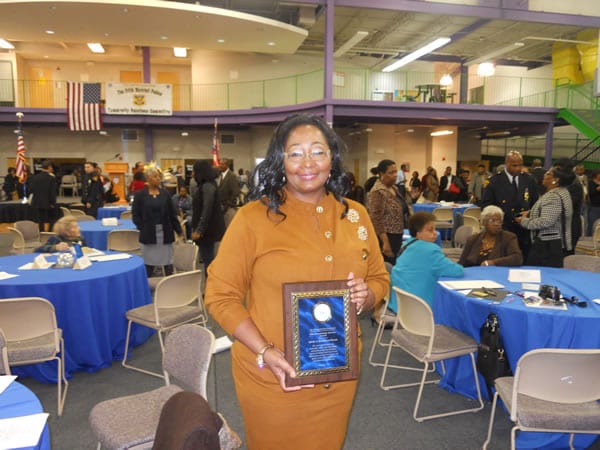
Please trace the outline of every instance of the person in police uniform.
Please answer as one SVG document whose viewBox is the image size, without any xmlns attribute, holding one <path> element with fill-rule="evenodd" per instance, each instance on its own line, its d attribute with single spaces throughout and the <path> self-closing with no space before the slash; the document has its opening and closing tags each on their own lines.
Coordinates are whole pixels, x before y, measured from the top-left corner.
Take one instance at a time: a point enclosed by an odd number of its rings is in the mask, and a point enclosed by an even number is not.
<svg viewBox="0 0 600 450">
<path fill-rule="evenodd" d="M 496 205 L 504 211 L 503 229 L 514 233 L 518 236 L 519 246 L 523 254 L 523 260 L 526 260 L 531 243 L 529 231 L 521 227 L 515 220 L 522 212 L 530 210 L 533 205 L 538 199 L 539 195 L 535 179 L 528 174 L 522 173 L 523 159 L 519 151 L 509 151 L 506 156 L 504 170 L 492 177 L 483 194 L 482 208 L 489 205 Z"/>
<path fill-rule="evenodd" d="M 102 206 L 103 202 L 103 186 L 97 171 L 97 164 L 93 162 L 85 162 L 84 169 L 85 172 L 82 178 L 82 202 L 85 206 L 85 210 L 86 214 L 97 217 L 98 208 Z"/>
</svg>

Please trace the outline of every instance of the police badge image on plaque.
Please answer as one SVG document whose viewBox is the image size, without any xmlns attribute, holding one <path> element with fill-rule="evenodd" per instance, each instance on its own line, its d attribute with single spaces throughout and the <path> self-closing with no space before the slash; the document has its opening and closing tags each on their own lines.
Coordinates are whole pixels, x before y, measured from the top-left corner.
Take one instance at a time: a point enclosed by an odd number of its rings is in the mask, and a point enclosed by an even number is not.
<svg viewBox="0 0 600 450">
<path fill-rule="evenodd" d="M 346 280 L 296 283 L 283 283 L 285 359 L 294 367 L 297 376 L 293 378 L 286 375 L 286 386 L 292 386 L 311 384 L 326 383 L 345 380 L 356 379 L 358 374 L 357 320 L 355 304 L 350 302 L 350 293 Z"/>
</svg>

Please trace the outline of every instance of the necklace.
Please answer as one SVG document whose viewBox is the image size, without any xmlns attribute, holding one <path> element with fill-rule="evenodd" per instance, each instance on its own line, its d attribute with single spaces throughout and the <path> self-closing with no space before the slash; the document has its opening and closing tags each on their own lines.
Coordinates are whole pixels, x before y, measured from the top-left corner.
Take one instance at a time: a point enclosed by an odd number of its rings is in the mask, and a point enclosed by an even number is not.
<svg viewBox="0 0 600 450">
<path fill-rule="evenodd" d="M 484 237 L 482 241 L 482 242 L 479 253 L 480 256 L 485 258 L 486 257 L 490 254 L 494 247 L 495 243 L 495 237 L 490 238 L 488 237 Z"/>
</svg>

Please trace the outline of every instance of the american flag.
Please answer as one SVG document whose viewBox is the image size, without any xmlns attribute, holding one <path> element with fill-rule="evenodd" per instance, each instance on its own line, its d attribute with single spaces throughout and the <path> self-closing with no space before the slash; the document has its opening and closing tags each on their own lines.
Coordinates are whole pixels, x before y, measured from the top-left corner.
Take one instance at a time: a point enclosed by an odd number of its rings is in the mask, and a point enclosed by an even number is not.
<svg viewBox="0 0 600 450">
<path fill-rule="evenodd" d="M 102 124 L 100 110 L 101 83 L 90 83 L 68 82 L 67 106 L 68 124 L 70 131 L 80 131 L 101 130 Z"/>
<path fill-rule="evenodd" d="M 20 125 L 17 140 L 16 166 L 16 175 L 19 179 L 19 181 L 22 185 L 27 180 L 26 159 L 25 154 L 26 150 L 25 146 L 24 139 Z"/>
<path fill-rule="evenodd" d="M 219 141 L 218 126 L 218 122 L 216 118 L 215 117 L 214 126 L 213 138 L 212 147 L 212 156 L 213 166 L 218 166 L 219 164 Z"/>
</svg>

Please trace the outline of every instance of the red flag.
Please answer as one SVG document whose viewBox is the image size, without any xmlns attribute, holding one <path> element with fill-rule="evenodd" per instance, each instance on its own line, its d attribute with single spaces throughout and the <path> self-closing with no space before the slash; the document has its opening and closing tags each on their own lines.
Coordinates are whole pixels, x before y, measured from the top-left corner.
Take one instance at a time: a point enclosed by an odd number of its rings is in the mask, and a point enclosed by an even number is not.
<svg viewBox="0 0 600 450">
<path fill-rule="evenodd" d="M 101 83 L 90 83 L 68 82 L 67 103 L 68 126 L 71 131 L 80 131 L 101 130 L 102 126 L 100 110 Z"/>
<path fill-rule="evenodd" d="M 27 180 L 26 159 L 25 154 L 26 150 L 22 133 L 20 127 L 17 139 L 16 167 L 16 175 L 19 179 L 19 181 L 22 185 Z"/>
<path fill-rule="evenodd" d="M 213 138 L 212 149 L 212 154 L 213 166 L 218 166 L 219 164 L 219 145 L 218 124 L 217 120 L 215 117 L 214 126 Z"/>
</svg>

